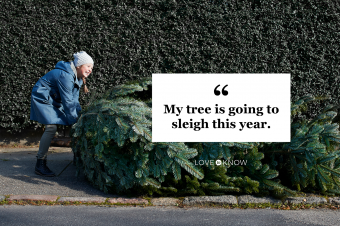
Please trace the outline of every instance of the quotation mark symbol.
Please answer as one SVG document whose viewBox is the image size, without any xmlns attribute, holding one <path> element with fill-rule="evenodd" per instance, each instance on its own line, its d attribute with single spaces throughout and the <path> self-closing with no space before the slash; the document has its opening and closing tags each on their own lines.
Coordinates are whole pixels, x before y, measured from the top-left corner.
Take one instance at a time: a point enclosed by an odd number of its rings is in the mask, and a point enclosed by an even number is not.
<svg viewBox="0 0 340 226">
<path fill-rule="evenodd" d="M 216 89 L 221 85 L 219 85 L 215 87 L 214 92 L 215 95 L 218 96 L 221 94 L 221 91 L 220 91 Z M 227 96 L 228 95 L 228 91 L 224 89 L 229 85 L 225 85 L 222 90 L 222 95 Z"/>
</svg>

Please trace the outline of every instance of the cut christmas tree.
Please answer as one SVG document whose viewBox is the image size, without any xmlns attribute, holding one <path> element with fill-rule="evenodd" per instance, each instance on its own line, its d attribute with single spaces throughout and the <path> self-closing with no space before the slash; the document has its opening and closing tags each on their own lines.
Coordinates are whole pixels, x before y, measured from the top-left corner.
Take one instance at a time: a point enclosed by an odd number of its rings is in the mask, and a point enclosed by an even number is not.
<svg viewBox="0 0 340 226">
<path fill-rule="evenodd" d="M 76 157 L 77 175 L 82 171 L 86 177 L 93 185 L 106 193 L 165 196 L 243 194 L 256 194 L 283 196 L 296 194 L 296 190 L 300 191 L 319 192 L 326 194 L 340 194 L 340 161 L 338 157 L 340 153 L 336 148 L 340 140 L 339 125 L 333 121 L 336 115 L 336 107 L 330 105 L 313 120 L 294 120 L 293 116 L 307 110 L 307 103 L 316 100 L 322 100 L 328 97 L 318 97 L 306 96 L 291 104 L 291 143 L 242 143 L 232 142 L 210 143 L 178 143 L 162 142 L 152 143 L 152 122 L 151 77 L 117 86 L 102 95 L 93 95 L 88 105 L 84 107 L 77 123 L 72 126 L 71 133 L 72 140 L 71 145 Z M 194 164 L 198 162 L 216 162 L 217 159 L 230 164 Z M 247 164 L 239 164 L 241 160 Z"/>
</svg>

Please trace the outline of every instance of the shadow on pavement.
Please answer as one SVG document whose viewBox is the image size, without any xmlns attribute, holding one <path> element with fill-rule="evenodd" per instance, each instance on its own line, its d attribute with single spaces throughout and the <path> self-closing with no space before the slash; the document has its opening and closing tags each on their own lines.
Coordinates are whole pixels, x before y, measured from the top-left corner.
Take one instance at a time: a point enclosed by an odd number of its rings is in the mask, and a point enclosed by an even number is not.
<svg viewBox="0 0 340 226">
<path fill-rule="evenodd" d="M 57 177 L 45 177 L 35 174 L 34 171 L 36 160 L 37 148 L 15 149 L 6 149 L 0 148 L 0 195 L 20 195 L 24 194 L 41 195 L 52 195 L 78 197 L 91 197 L 95 196 L 108 197 L 118 197 L 117 195 L 111 194 L 106 194 L 90 184 L 82 173 L 77 177 L 75 176 L 76 172 L 76 166 L 73 165 L 73 153 L 71 148 L 56 148 L 50 147 L 47 158 L 47 166 L 56 173 Z"/>
</svg>

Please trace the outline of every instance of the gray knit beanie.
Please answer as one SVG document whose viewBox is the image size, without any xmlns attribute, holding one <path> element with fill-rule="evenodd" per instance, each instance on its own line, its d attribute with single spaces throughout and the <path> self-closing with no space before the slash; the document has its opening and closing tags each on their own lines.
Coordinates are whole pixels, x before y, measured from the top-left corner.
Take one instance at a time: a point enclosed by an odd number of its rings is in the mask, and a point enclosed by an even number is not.
<svg viewBox="0 0 340 226">
<path fill-rule="evenodd" d="M 94 62 L 92 58 L 84 51 L 80 51 L 80 52 L 73 54 L 74 58 L 74 62 L 73 60 L 75 67 L 76 67 L 80 66 L 84 64 L 90 63 L 94 65 Z"/>
</svg>

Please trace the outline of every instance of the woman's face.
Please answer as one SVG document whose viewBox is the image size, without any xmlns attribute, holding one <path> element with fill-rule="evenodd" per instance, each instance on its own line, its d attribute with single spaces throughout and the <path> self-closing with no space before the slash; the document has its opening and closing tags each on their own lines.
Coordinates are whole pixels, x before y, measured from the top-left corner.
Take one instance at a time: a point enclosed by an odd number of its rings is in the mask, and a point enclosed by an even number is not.
<svg viewBox="0 0 340 226">
<path fill-rule="evenodd" d="M 88 64 L 84 64 L 79 67 L 76 68 L 77 72 L 77 77 L 80 79 L 84 78 L 83 77 L 87 78 L 90 74 L 91 73 L 93 68 L 93 64 L 89 63 Z"/>
</svg>

